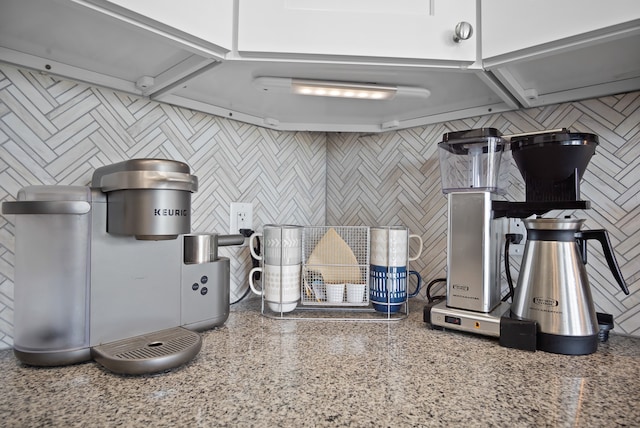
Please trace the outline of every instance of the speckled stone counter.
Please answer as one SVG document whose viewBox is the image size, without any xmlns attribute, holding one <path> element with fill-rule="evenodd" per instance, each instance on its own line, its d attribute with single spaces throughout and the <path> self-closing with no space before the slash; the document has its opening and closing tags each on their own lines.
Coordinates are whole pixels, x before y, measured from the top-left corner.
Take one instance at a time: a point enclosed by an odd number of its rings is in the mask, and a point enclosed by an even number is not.
<svg viewBox="0 0 640 428">
<path fill-rule="evenodd" d="M 274 320 L 261 316 L 257 298 L 234 307 L 225 326 L 203 333 L 203 349 L 193 362 L 167 373 L 139 377 L 114 375 L 92 362 L 68 367 L 42 369 L 22 366 L 9 351 L 0 352 L 0 424 L 5 427 L 49 426 L 72 427 L 150 426 L 154 427 L 267 426 L 308 426 L 401 427 L 408 426 L 591 427 L 640 426 L 640 340 L 613 335 L 596 353 L 588 356 L 566 356 L 501 348 L 493 338 L 430 330 L 422 321 L 422 304 L 414 301 L 408 320 L 372 323 L 356 322 Z"/>
</svg>

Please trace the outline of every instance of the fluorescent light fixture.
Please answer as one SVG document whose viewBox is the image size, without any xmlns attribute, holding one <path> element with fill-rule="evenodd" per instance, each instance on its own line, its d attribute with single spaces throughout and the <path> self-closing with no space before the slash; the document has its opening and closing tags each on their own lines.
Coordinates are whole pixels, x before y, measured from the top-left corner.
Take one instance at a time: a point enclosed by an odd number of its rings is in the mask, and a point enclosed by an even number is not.
<svg viewBox="0 0 640 428">
<path fill-rule="evenodd" d="M 427 89 L 415 87 L 384 85 L 365 83 L 313 80 L 292 78 L 270 77 L 257 77 L 254 81 L 254 85 L 265 91 L 274 91 L 287 92 L 302 95 L 346 98 L 368 100 L 389 100 L 400 94 L 414 96 L 428 97 L 431 93 Z"/>
</svg>

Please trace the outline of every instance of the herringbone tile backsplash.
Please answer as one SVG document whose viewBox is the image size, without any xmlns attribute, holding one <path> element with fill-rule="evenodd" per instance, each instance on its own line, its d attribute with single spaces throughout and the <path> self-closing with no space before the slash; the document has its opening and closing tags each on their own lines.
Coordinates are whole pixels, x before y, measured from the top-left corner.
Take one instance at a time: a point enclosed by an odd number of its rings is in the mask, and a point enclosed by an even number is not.
<svg viewBox="0 0 640 428">
<path fill-rule="evenodd" d="M 402 224 L 421 235 L 426 245 L 422 255 L 412 266 L 427 280 L 445 275 L 446 201 L 442 195 L 436 145 L 444 132 L 477 127 L 496 127 L 505 134 L 562 127 L 599 134 L 601 143 L 582 183 L 582 199 L 592 200 L 592 209 L 575 214 L 587 219 L 588 228 L 607 228 L 632 294 L 627 297 L 617 289 L 598 248 L 590 246 L 589 273 L 597 309 L 614 314 L 617 333 L 640 335 L 639 275 L 640 267 L 640 206 L 640 92 L 476 118 L 380 134 L 279 132 L 111 91 L 63 80 L 0 64 L 0 201 L 13 200 L 20 187 L 36 184 L 88 184 L 94 168 L 130 158 L 155 157 L 182 160 L 190 165 L 201 186 L 193 196 L 192 230 L 228 233 L 230 202 L 253 202 L 255 229 L 260 230 L 265 223 L 282 222 L 309 225 L 378 225 Z M 12 346 L 14 231 L 12 216 L 0 216 L 0 349 Z M 220 254 L 231 258 L 232 300 L 245 293 L 251 260 L 247 248 L 220 248 Z M 512 175 L 511 198 L 522 199 L 523 186 L 517 172 Z"/>
<path fill-rule="evenodd" d="M 381 134 L 329 133 L 327 145 L 327 222 L 331 224 L 404 225 L 423 237 L 425 251 L 411 266 L 420 272 L 425 282 L 446 276 L 446 199 L 442 193 L 436 144 L 445 132 L 483 127 L 493 127 L 510 134 L 567 127 L 573 131 L 593 133 L 599 135 L 600 143 L 581 182 L 581 198 L 591 201 L 591 209 L 573 212 L 553 212 L 548 215 L 561 216 L 570 214 L 587 219 L 584 229 L 607 229 L 619 263 L 632 295 L 627 296 L 619 289 L 597 244 L 589 244 L 588 269 L 596 310 L 613 314 L 616 322 L 616 332 L 640 336 L 640 232 L 640 91 L 621 95 L 455 121 Z M 524 200 L 524 183 L 512 160 L 508 197 L 512 200 Z M 520 260 L 512 257 L 512 269 L 515 277 Z"/>
</svg>

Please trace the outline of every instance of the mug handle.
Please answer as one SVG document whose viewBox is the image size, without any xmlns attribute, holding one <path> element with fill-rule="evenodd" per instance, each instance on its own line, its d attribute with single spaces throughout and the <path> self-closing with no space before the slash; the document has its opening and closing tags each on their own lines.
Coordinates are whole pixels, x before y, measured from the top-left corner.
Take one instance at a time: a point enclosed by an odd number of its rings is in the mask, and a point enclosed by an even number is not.
<svg viewBox="0 0 640 428">
<path fill-rule="evenodd" d="M 409 235 L 409 240 L 411 240 L 413 237 L 419 241 L 419 248 L 416 255 L 414 257 L 410 257 L 409 256 L 408 261 L 413 261 L 417 260 L 420 256 L 422 252 L 423 248 L 423 243 L 422 239 L 419 235 L 413 234 Z"/>
<path fill-rule="evenodd" d="M 256 267 L 252 269 L 251 270 L 249 274 L 249 284 L 252 291 L 253 292 L 258 295 L 262 296 L 262 290 L 257 290 L 254 283 L 253 282 L 254 273 L 257 272 L 262 272 L 264 268 L 260 267 Z"/>
<path fill-rule="evenodd" d="M 256 260 L 263 260 L 262 256 L 255 253 L 253 244 L 254 238 L 261 237 L 264 235 L 260 232 L 255 232 L 250 236 L 249 241 L 249 246 L 251 254 Z"/>
<path fill-rule="evenodd" d="M 422 280 L 421 276 L 418 271 L 410 270 L 408 275 L 415 275 L 417 278 L 417 284 L 415 292 L 408 294 L 408 297 L 411 298 L 417 296 L 421 288 L 422 284 Z"/>
</svg>

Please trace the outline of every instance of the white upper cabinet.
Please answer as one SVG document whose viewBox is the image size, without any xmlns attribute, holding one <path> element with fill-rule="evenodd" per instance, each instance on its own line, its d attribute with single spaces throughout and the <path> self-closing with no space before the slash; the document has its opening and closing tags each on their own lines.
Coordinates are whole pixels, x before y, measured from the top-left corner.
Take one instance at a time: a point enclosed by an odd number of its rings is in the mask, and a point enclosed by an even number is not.
<svg viewBox="0 0 640 428">
<path fill-rule="evenodd" d="M 640 89 L 640 0 L 517 0 L 483 0 L 481 4 L 482 28 L 482 51 L 483 67 L 494 75 L 516 98 L 524 107 L 531 107 L 625 92 Z"/>
<path fill-rule="evenodd" d="M 640 90 L 640 0 L 183 0 L 0 0 L 0 61 L 143 96 L 279 130 L 299 130 L 379 132 L 497 112 Z M 383 101 L 301 96 L 291 91 L 291 79 L 316 80 L 374 84 L 397 89 L 395 98 Z"/>
<path fill-rule="evenodd" d="M 132 0 L 115 2 L 74 0 L 1 0 L 0 5 L 0 60 L 52 74 L 141 95 L 151 95 L 166 90 L 191 75 L 216 64 L 228 50 L 222 45 L 231 45 L 233 0 L 222 0 L 214 2 L 227 16 L 219 20 L 225 22 L 227 35 L 218 37 L 218 33 L 207 29 L 204 20 L 194 19 L 194 35 L 190 34 L 189 17 L 185 9 L 188 0 L 177 2 L 159 2 Z M 213 9 L 204 1 L 190 0 L 190 7 L 198 4 L 209 12 Z M 200 19 L 201 14 L 188 12 Z M 131 9 L 125 9 L 118 4 L 127 5 Z"/>
<path fill-rule="evenodd" d="M 233 37 L 233 0 L 72 0 L 126 21 L 143 29 L 147 29 L 179 42 L 190 44 L 192 48 L 201 53 L 209 53 L 219 58 L 231 50 Z"/>
<path fill-rule="evenodd" d="M 453 66 L 468 65 L 476 61 L 478 33 L 476 18 L 476 0 L 243 0 L 239 0 L 238 37 L 238 51 L 242 56 L 279 58 L 300 60 L 306 58 L 345 61 L 400 63 L 415 62 Z M 462 22 L 469 23 L 461 29 L 464 40 L 454 41 L 456 26 Z"/>
<path fill-rule="evenodd" d="M 621 24 L 626 24 L 640 18 L 640 2 L 636 0 L 516 0 L 483 0 L 481 8 L 482 12 L 482 55 L 485 59 L 551 43 L 555 43 L 572 38 L 577 40 L 589 38 L 591 33 Z"/>
</svg>

